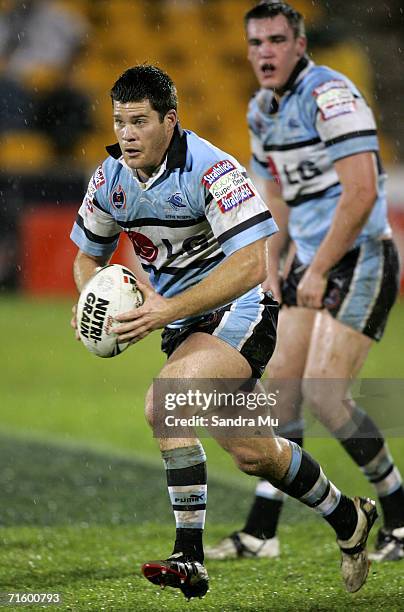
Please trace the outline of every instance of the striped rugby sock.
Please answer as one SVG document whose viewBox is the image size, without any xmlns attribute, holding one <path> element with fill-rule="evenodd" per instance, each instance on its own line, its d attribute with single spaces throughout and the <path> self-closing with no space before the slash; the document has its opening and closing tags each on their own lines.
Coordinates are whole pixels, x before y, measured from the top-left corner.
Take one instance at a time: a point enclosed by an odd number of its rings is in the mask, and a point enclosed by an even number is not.
<svg viewBox="0 0 404 612">
<path fill-rule="evenodd" d="M 404 492 L 401 475 L 394 463 L 386 443 L 384 443 L 378 454 L 368 463 L 361 468 L 367 479 L 372 483 L 376 490 L 383 513 L 385 528 L 392 529 L 404 526 Z"/>
<path fill-rule="evenodd" d="M 254 501 L 248 515 L 246 523 L 241 531 L 260 539 L 269 539 L 275 536 L 283 504 L 284 499 L 286 499 L 286 495 L 267 481 L 260 479 L 256 488 Z"/>
<path fill-rule="evenodd" d="M 278 486 L 283 492 L 297 499 L 321 514 L 328 523 L 334 528 L 338 539 L 347 540 L 353 535 L 357 524 L 357 512 L 353 501 L 347 497 L 326 477 L 318 463 L 304 450 L 293 442 L 289 442 L 292 453 L 290 466 L 285 476 Z"/>
<path fill-rule="evenodd" d="M 380 430 L 372 420 L 359 406 L 354 405 L 352 415 L 352 419 L 333 435 L 340 440 L 341 444 L 353 460 L 360 468 L 368 480 L 375 487 L 383 513 L 385 526 L 392 529 L 404 525 L 404 491 L 400 473 L 395 465 L 386 443 Z"/>
<path fill-rule="evenodd" d="M 180 552 L 202 563 L 204 556 L 203 551 L 202 536 L 205 522 L 207 491 L 206 455 L 201 444 L 162 451 L 162 455 L 166 470 L 168 489 L 176 521 L 176 538 L 173 553 Z"/>
<path fill-rule="evenodd" d="M 269 539 L 275 537 L 284 501 L 288 497 L 281 491 L 267 481 L 260 479 L 256 487 L 254 501 L 249 513 L 246 523 L 242 531 L 248 534 L 261 539 Z M 299 420 L 291 422 L 285 427 L 283 427 L 279 435 L 294 442 L 300 446 L 303 446 L 303 422 Z"/>
</svg>

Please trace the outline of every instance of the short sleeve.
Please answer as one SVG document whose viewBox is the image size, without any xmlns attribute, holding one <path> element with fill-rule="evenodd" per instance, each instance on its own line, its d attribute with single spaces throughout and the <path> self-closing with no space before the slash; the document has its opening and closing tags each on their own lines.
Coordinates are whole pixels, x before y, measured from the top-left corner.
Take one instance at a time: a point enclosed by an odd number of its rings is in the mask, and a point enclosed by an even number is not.
<svg viewBox="0 0 404 612">
<path fill-rule="evenodd" d="M 105 200 L 105 178 L 102 167 L 103 166 L 99 166 L 91 178 L 88 187 L 87 191 L 80 208 L 70 236 L 72 240 L 81 250 L 90 255 L 99 256 L 110 256 L 115 250 L 118 243 L 120 232 L 120 228 L 113 217 L 108 211 L 108 204 Z"/>
<path fill-rule="evenodd" d="M 278 230 L 270 212 L 243 167 L 228 159 L 223 159 L 207 169 L 202 178 L 202 184 L 206 192 L 206 215 L 214 234 L 225 254 L 230 255 L 234 252 L 264 237 L 268 237 Z"/>
<path fill-rule="evenodd" d="M 378 150 L 378 144 L 375 121 L 371 110 L 362 96 L 352 88 L 350 82 L 335 78 L 326 81 L 316 86 L 312 93 L 316 107 L 316 128 L 327 149 L 328 154 L 333 162 L 339 159 L 362 152 Z"/>
</svg>

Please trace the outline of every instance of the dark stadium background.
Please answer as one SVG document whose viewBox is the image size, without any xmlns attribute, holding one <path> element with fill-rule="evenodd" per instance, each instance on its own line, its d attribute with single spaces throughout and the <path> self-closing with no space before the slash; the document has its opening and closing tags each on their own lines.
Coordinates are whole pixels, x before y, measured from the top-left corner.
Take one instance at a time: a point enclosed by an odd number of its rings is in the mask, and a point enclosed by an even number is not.
<svg viewBox="0 0 404 612">
<path fill-rule="evenodd" d="M 29 293 L 71 293 L 73 287 L 69 272 L 73 249 L 68 240 L 69 228 L 90 175 L 105 156 L 105 145 L 113 141 L 108 91 L 112 83 L 125 68 L 139 62 L 156 62 L 173 76 L 179 91 L 181 123 L 219 146 L 233 153 L 244 163 L 248 164 L 249 146 L 245 118 L 246 105 L 257 84 L 247 62 L 242 20 L 243 13 L 254 4 L 248 0 L 187 1 L 141 0 L 83 0 L 22 2 L 9 0 L 1 2 L 3 18 L 12 7 L 19 18 L 8 19 L 11 40 L 0 55 L 0 95 L 3 101 L 3 119 L 0 123 L 0 285 L 7 289 L 22 289 Z M 401 162 L 404 156 L 402 110 L 403 16 L 400 2 L 375 3 L 363 0 L 354 3 L 301 0 L 294 3 L 306 16 L 310 50 L 315 60 L 341 70 L 355 81 L 373 106 L 379 123 L 383 158 L 391 176 L 390 187 L 391 218 L 402 243 L 404 230 Z M 44 33 L 30 34 L 30 20 L 25 16 L 41 5 L 53 7 L 54 15 Z M 26 29 L 18 44 L 18 27 Z"/>
</svg>

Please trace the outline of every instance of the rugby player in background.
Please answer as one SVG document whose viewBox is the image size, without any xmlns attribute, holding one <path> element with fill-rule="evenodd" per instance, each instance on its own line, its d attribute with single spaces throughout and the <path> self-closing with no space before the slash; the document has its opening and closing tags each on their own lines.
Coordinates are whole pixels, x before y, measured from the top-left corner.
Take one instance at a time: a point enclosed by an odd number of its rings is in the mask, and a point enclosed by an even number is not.
<svg viewBox="0 0 404 612">
<path fill-rule="evenodd" d="M 283 424 L 282 434 L 301 445 L 303 439 L 302 404 L 305 400 L 315 415 L 336 438 L 367 479 L 375 486 L 385 523 L 378 533 L 374 561 L 398 560 L 404 557 L 404 494 L 401 477 L 378 427 L 356 403 L 346 400 L 350 382 L 359 372 L 373 343 L 382 337 L 389 313 L 397 295 L 399 283 L 399 262 L 388 222 L 383 170 L 381 165 L 375 121 L 371 110 L 355 85 L 342 74 L 323 66 L 317 66 L 307 57 L 304 21 L 300 14 L 286 3 L 262 2 L 245 15 L 248 57 L 261 88 L 251 100 L 248 110 L 253 170 L 265 180 L 267 201 L 281 231 L 269 243 L 269 274 L 265 285 L 282 304 L 279 321 L 277 347 L 267 369 L 271 379 L 285 379 L 277 409 Z M 240 557 L 278 557 L 279 545 L 276 530 L 285 495 L 264 480 L 257 484 L 255 499 L 244 527 L 205 552 L 208 558 L 221 559 Z M 295 242 L 296 254 L 286 278 L 280 280 L 278 272 L 281 253 L 289 236 Z M 318 379 L 340 379 L 332 388 Z"/>
</svg>

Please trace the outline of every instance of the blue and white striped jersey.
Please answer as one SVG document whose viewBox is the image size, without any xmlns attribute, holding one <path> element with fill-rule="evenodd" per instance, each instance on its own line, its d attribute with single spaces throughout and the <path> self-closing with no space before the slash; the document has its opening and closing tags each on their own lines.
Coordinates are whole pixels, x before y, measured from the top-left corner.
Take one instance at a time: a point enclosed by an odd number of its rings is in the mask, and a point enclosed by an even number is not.
<svg viewBox="0 0 404 612">
<path fill-rule="evenodd" d="M 198 283 L 225 258 L 241 248 L 277 231 L 277 227 L 267 207 L 241 165 L 234 158 L 193 133 L 178 126 L 175 131 L 164 162 L 158 173 L 145 184 L 141 184 L 131 169 L 126 166 L 118 144 L 107 148 L 110 155 L 93 174 L 70 237 L 83 252 L 96 256 L 108 256 L 116 249 L 120 233 L 127 233 L 145 270 L 150 273 L 150 281 L 157 292 L 167 297 L 173 296 Z M 263 294 L 258 286 L 240 299 L 259 301 Z"/>
<path fill-rule="evenodd" d="M 284 201 L 291 207 L 289 219 L 289 234 L 296 244 L 298 257 L 305 265 L 311 261 L 330 226 L 342 188 L 333 164 L 337 160 L 362 152 L 374 152 L 378 165 L 379 179 L 377 200 L 366 224 L 355 242 L 355 247 L 371 238 L 376 238 L 391 232 L 387 219 L 386 200 L 384 185 L 385 178 L 379 159 L 379 148 L 374 117 L 371 110 L 355 85 L 343 75 L 325 66 L 318 66 L 304 58 L 299 63 L 285 94 L 280 99 L 279 108 L 271 90 L 260 89 L 250 102 L 248 113 L 252 152 L 252 168 L 259 175 L 267 179 L 280 181 Z"/>
</svg>

